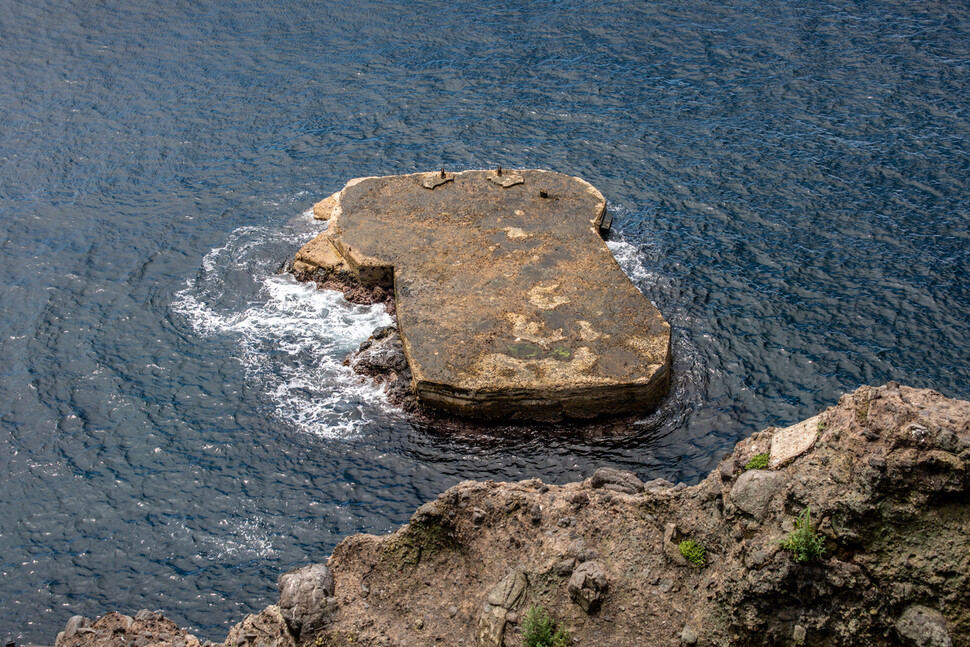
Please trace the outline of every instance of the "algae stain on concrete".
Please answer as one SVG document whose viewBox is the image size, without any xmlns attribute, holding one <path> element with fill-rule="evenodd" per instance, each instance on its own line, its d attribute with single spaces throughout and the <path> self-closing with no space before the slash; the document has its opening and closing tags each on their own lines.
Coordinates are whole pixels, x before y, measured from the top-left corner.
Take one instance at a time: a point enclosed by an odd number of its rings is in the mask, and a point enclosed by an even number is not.
<svg viewBox="0 0 970 647">
<path fill-rule="evenodd" d="M 653 408 L 668 391 L 670 370 L 670 327 L 650 301 L 625 276 L 599 234 L 606 211 L 605 199 L 592 185 L 578 178 L 541 170 L 502 171 L 418 174 L 355 179 L 313 208 L 316 218 L 331 221 L 328 230 L 299 249 L 292 267 L 295 274 L 306 279 L 322 273 L 346 276 L 366 287 L 393 290 L 402 343 L 413 375 L 412 388 L 420 402 L 428 407 L 471 417 L 529 420 L 622 413 Z"/>
</svg>

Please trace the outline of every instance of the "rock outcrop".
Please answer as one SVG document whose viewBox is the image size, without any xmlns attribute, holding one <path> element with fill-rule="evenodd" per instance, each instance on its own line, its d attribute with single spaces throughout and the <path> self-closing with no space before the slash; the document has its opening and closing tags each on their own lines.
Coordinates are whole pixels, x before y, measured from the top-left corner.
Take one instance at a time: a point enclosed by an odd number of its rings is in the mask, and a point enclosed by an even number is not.
<svg viewBox="0 0 970 647">
<path fill-rule="evenodd" d="M 600 236 L 606 217 L 606 200 L 592 185 L 578 178 L 541 170 L 505 170 L 358 178 L 313 208 L 317 218 L 329 220 L 328 229 L 302 247 L 287 268 L 299 279 L 342 290 L 349 299 L 361 302 L 386 302 L 397 315 L 401 346 L 410 371 L 408 387 L 418 403 L 430 409 L 477 419 L 554 420 L 650 410 L 666 395 L 670 376 L 670 327 L 653 305 L 625 275 Z"/>
<path fill-rule="evenodd" d="M 812 420 L 813 443 L 804 438 L 804 428 L 768 429 L 740 442 L 715 471 L 694 487 L 642 484 L 631 475 L 606 471 L 584 482 L 557 486 L 530 480 L 517 483 L 463 482 L 418 509 L 406 526 L 389 536 L 354 535 L 337 545 L 324 573 L 318 566 L 305 600 L 314 600 L 305 619 L 285 618 L 275 606 L 243 623 L 269 629 L 231 633 L 234 644 L 288 647 L 296 637 L 287 628 L 299 624 L 300 645 L 479 645 L 520 645 L 522 621 L 529 607 L 540 606 L 568 630 L 575 646 L 693 645 L 970 645 L 970 402 L 950 400 L 935 392 L 891 385 L 861 388 Z M 58 639 L 58 647 L 89 647 L 93 635 L 127 636 L 138 621 L 111 614 L 94 624 L 74 619 Z M 771 468 L 743 471 L 752 456 L 772 452 L 774 439 L 798 435 L 800 442 L 785 444 L 785 460 Z M 821 556 L 799 552 L 793 537 L 820 538 Z M 188 639 L 166 627 L 167 645 Z M 795 527 L 810 508 L 811 528 Z"/>
</svg>

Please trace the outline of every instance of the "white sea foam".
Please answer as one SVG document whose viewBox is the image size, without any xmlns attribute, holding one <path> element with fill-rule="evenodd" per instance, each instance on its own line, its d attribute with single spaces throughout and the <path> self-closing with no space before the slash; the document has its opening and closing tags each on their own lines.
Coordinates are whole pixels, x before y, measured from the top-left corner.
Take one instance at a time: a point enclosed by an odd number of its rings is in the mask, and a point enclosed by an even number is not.
<svg viewBox="0 0 970 647">
<path fill-rule="evenodd" d="M 177 294 L 173 308 L 188 319 L 196 331 L 204 336 L 228 336 L 239 346 L 238 358 L 246 369 L 247 377 L 255 381 L 272 402 L 276 416 L 307 432 L 331 438 L 350 436 L 363 425 L 365 405 L 386 406 L 386 400 L 380 388 L 360 381 L 341 361 L 376 328 L 394 323 L 381 306 L 363 306 L 348 303 L 340 293 L 297 282 L 290 274 L 272 274 L 272 263 L 262 259 L 274 242 L 272 234 L 258 228 L 242 228 L 235 231 L 226 245 L 212 250 L 204 259 L 199 277 Z"/>
<path fill-rule="evenodd" d="M 616 260 L 626 275 L 635 283 L 642 287 L 644 283 L 652 281 L 656 276 L 649 271 L 644 264 L 643 255 L 637 247 L 621 239 L 607 241 L 607 245 Z"/>
</svg>

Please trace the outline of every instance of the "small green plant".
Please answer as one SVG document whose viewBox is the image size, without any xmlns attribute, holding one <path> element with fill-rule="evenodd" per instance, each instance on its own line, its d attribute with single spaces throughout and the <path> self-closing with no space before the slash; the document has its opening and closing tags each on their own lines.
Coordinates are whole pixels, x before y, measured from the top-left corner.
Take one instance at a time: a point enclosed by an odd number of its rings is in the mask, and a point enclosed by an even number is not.
<svg viewBox="0 0 970 647">
<path fill-rule="evenodd" d="M 523 647 L 567 647 L 570 643 L 570 638 L 567 630 L 561 625 L 552 620 L 544 608 L 540 606 L 532 606 L 526 614 L 522 626 Z"/>
<path fill-rule="evenodd" d="M 678 546 L 681 554 L 692 564 L 697 567 L 704 567 L 706 564 L 706 551 L 703 547 L 692 540 L 683 540 Z"/>
<path fill-rule="evenodd" d="M 759 453 L 751 458 L 744 466 L 744 471 L 755 469 L 765 469 L 769 466 L 770 453 Z"/>
<path fill-rule="evenodd" d="M 806 563 L 823 556 L 825 551 L 823 536 L 813 531 L 811 525 L 810 506 L 807 506 L 799 515 L 795 523 L 795 529 L 790 532 L 787 538 L 779 542 L 783 549 L 789 551 L 797 562 Z"/>
<path fill-rule="evenodd" d="M 817 432 L 820 434 L 827 430 L 829 424 L 825 421 L 821 421 L 821 419 L 817 424 Z"/>
</svg>

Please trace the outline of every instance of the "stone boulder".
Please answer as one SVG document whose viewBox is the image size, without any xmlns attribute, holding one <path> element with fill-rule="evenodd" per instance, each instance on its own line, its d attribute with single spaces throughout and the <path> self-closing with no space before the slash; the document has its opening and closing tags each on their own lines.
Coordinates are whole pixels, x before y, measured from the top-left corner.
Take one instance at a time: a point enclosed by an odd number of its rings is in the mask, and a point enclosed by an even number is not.
<svg viewBox="0 0 970 647">
<path fill-rule="evenodd" d="M 293 636 L 298 640 L 303 633 L 309 633 L 320 630 L 331 622 L 336 610 L 336 602 L 334 598 L 334 578 L 329 568 L 322 564 L 314 564 L 285 573 L 279 578 L 278 585 L 280 595 L 279 610 Z"/>
<path fill-rule="evenodd" d="M 591 478 L 591 486 L 595 489 L 601 488 L 613 491 L 629 494 L 636 494 L 644 491 L 644 484 L 633 472 L 607 467 L 603 467 L 596 470 Z"/>
<path fill-rule="evenodd" d="M 759 520 L 763 517 L 773 499 L 782 491 L 786 479 L 781 473 L 765 470 L 749 470 L 739 477 L 730 491 L 730 498 L 735 506 Z"/>
<path fill-rule="evenodd" d="M 603 564 L 599 561 L 589 561 L 582 564 L 574 570 L 567 584 L 567 589 L 572 600 L 577 604 L 587 613 L 593 613 L 599 609 L 606 594 L 609 581 Z"/>
</svg>

